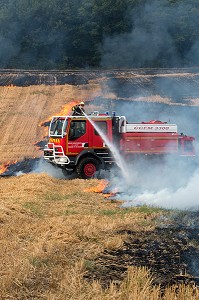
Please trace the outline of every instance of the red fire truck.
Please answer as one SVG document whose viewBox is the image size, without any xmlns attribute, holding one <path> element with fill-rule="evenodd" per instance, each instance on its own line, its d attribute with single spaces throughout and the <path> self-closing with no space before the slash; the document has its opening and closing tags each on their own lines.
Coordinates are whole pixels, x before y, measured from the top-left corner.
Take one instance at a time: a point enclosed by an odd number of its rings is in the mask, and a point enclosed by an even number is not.
<svg viewBox="0 0 199 300">
<path fill-rule="evenodd" d="M 98 170 L 108 168 L 115 163 L 115 159 L 110 149 L 102 138 L 99 133 L 86 116 L 54 116 L 51 121 L 49 129 L 49 141 L 44 150 L 44 159 L 53 164 L 63 169 L 64 173 L 72 171 L 76 171 L 79 178 L 89 179 L 93 177 Z M 118 116 L 106 114 L 99 114 L 99 112 L 95 112 L 88 116 L 94 123 L 105 135 L 110 142 L 114 144 L 125 161 L 134 157 L 146 156 L 148 157 L 172 155 L 177 157 L 181 156 L 194 157 L 195 153 L 194 137 L 184 135 L 177 132 L 177 125 L 157 120 L 152 120 L 148 122 L 134 123 L 128 123 L 125 116 Z"/>
</svg>

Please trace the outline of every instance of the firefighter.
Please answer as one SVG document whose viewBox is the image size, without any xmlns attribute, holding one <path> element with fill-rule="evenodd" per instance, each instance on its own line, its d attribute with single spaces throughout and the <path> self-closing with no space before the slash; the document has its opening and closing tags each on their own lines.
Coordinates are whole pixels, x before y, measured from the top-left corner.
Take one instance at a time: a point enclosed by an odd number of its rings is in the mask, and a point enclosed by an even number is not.
<svg viewBox="0 0 199 300">
<path fill-rule="evenodd" d="M 85 110 L 84 109 L 84 102 L 80 102 L 79 104 L 72 107 L 73 114 L 72 115 L 76 116 L 80 115 L 84 115 Z"/>
</svg>

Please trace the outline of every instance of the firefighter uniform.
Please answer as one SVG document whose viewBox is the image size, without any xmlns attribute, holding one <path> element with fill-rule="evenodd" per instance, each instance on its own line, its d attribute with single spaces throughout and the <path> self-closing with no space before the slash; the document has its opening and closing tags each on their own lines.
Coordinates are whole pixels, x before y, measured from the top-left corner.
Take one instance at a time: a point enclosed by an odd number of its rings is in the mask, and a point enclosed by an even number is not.
<svg viewBox="0 0 199 300">
<path fill-rule="evenodd" d="M 85 110 L 84 109 L 84 102 L 83 102 L 79 103 L 79 104 L 72 107 L 73 115 L 72 113 L 73 116 L 84 115 Z"/>
</svg>

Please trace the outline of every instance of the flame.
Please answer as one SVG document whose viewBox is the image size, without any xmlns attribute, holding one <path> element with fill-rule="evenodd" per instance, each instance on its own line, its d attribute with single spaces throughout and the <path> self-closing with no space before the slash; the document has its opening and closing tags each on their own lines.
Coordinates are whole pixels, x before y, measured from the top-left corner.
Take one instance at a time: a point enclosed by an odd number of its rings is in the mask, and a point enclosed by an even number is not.
<svg viewBox="0 0 199 300">
<path fill-rule="evenodd" d="M 108 181 L 107 180 L 104 180 L 100 181 L 100 183 L 95 187 L 93 187 L 84 189 L 84 192 L 89 192 L 102 193 L 105 188 L 108 184 Z"/>
<path fill-rule="evenodd" d="M 84 192 L 88 192 L 101 193 L 103 194 L 104 198 L 114 197 L 118 192 L 118 190 L 119 189 L 115 188 L 109 193 L 104 193 L 102 192 L 105 191 L 104 190 L 107 186 L 109 182 L 108 180 L 103 180 L 95 187 L 93 187 L 84 189 Z"/>
<path fill-rule="evenodd" d="M 105 198 L 113 197 L 116 196 L 117 192 L 118 194 L 118 190 L 119 189 L 115 188 L 109 193 L 103 194 Z"/>
<path fill-rule="evenodd" d="M 69 102 L 65 105 L 64 105 L 59 113 L 55 113 L 54 116 L 64 116 L 71 115 L 72 109 L 72 107 L 79 103 L 81 101 L 72 101 L 70 102 Z M 43 138 L 45 139 L 48 135 L 48 127 L 46 123 L 49 123 L 51 121 L 52 117 L 51 115 L 49 118 L 44 121 L 43 121 L 37 126 L 40 126 L 38 127 L 45 126 L 44 130 L 43 128 L 44 134 Z M 35 144 L 37 144 L 36 142 L 34 145 L 36 149 L 36 150 L 41 151 L 43 150 Z"/>
<path fill-rule="evenodd" d="M 74 106 L 80 102 L 78 101 L 72 101 L 70 102 L 63 106 L 63 107 L 60 112 L 54 114 L 54 116 L 66 116 L 71 114 L 72 108 Z M 39 126 L 43 126 L 45 123 L 51 121 L 52 117 L 51 115 L 47 120 L 43 121 L 39 124 Z"/>
<path fill-rule="evenodd" d="M 15 85 L 11 84 L 7 86 L 8 88 L 17 87 Z"/>
<path fill-rule="evenodd" d="M 72 111 L 72 107 L 76 105 L 80 101 L 72 101 L 70 102 L 69 102 L 65 105 L 63 107 L 59 113 L 55 113 L 54 116 L 65 116 L 70 115 Z M 44 126 L 43 133 L 44 134 L 43 139 L 47 139 L 46 138 L 48 135 L 48 127 L 46 123 L 50 123 L 52 116 L 49 117 L 49 118 L 44 121 L 43 121 L 37 126 L 42 127 Z M 35 144 L 34 142 L 35 150 L 38 151 L 42 152 L 43 150 L 42 151 L 41 147 L 37 146 L 37 141 Z"/>
<path fill-rule="evenodd" d="M 3 163 L 0 167 L 0 174 L 2 174 L 6 172 L 11 164 L 14 164 L 18 161 L 12 161 L 14 162 L 9 161 L 5 163 Z"/>
<path fill-rule="evenodd" d="M 0 174 L 2 174 L 7 171 L 8 167 L 7 163 L 5 163 L 1 165 L 0 168 Z"/>
<path fill-rule="evenodd" d="M 79 104 L 79 100 L 77 103 L 77 101 L 73 101 L 71 102 L 66 104 L 58 114 L 58 115 L 63 116 L 69 115 L 71 114 L 71 110 L 73 106 L 75 106 L 78 102 Z"/>
</svg>

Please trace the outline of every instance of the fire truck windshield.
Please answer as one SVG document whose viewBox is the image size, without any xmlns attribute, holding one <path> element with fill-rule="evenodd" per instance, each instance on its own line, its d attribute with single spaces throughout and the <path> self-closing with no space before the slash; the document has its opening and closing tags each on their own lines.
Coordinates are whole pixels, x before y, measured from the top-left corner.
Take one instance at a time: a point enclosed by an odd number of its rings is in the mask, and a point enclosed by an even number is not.
<svg viewBox="0 0 199 300">
<path fill-rule="evenodd" d="M 67 119 L 62 117 L 54 117 L 51 122 L 50 127 L 50 136 L 64 136 L 62 135 L 66 134 L 67 123 Z"/>
</svg>

